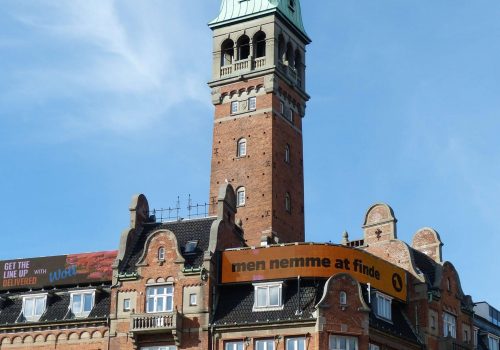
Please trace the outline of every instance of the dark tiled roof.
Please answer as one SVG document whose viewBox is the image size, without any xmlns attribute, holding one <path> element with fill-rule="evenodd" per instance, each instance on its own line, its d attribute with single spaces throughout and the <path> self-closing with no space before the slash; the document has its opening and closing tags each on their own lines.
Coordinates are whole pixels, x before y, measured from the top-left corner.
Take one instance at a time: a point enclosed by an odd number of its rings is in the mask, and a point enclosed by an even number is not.
<svg viewBox="0 0 500 350">
<path fill-rule="evenodd" d="M 435 280 L 436 268 L 436 262 L 425 254 L 417 250 L 413 249 L 413 254 L 415 262 L 417 266 L 427 278 L 431 286 L 434 285 Z"/>
<path fill-rule="evenodd" d="M 197 248 L 193 254 L 184 255 L 186 268 L 197 267 L 201 267 L 203 260 L 203 252 L 208 249 L 210 234 L 210 230 L 212 223 L 217 219 L 214 217 L 208 217 L 210 218 L 177 221 L 160 224 L 146 224 L 137 231 L 134 241 L 129 244 L 123 260 L 118 270 L 123 273 L 130 273 L 136 270 L 135 266 L 142 255 L 147 238 L 157 230 L 166 229 L 173 232 L 176 236 L 181 254 L 182 254 L 186 243 L 192 240 L 199 240 Z"/>
<path fill-rule="evenodd" d="M 420 344 L 418 339 L 409 324 L 407 319 L 403 316 L 403 305 L 399 302 L 394 300 L 391 304 L 392 322 L 389 322 L 377 317 L 375 314 L 374 308 L 372 308 L 370 313 L 369 320 L 370 327 L 372 327 L 380 331 L 385 333 L 389 333 L 393 335 L 415 343 Z M 377 299 L 372 298 L 372 303 Z"/>
<path fill-rule="evenodd" d="M 70 293 L 79 289 L 69 289 L 67 290 L 58 290 L 48 295 L 47 300 L 46 310 L 38 322 L 41 323 L 47 323 L 74 319 L 73 315 L 68 311 L 70 306 Z M 22 294 L 15 294 L 3 295 L 4 300 L 0 305 L 0 325 L 13 324 L 20 324 L 24 322 L 20 316 L 22 309 L 22 301 L 23 295 L 28 295 L 31 293 L 24 293 Z M 84 320 L 99 318 L 104 318 L 109 315 L 111 295 L 109 290 L 97 290 L 95 296 L 95 304 L 88 317 L 81 319 Z"/>
<path fill-rule="evenodd" d="M 254 288 L 252 284 L 236 285 L 227 285 L 220 287 L 220 293 L 213 323 L 219 326 L 267 323 L 290 321 L 309 320 L 313 319 L 313 315 L 314 307 L 321 297 L 325 281 L 302 280 L 300 291 L 300 305 L 299 302 L 299 295 L 296 280 L 285 281 L 283 288 L 283 302 L 284 306 L 282 310 L 268 311 L 252 311 L 254 303 Z M 298 308 L 303 312 L 301 314 L 297 313 Z"/>
</svg>

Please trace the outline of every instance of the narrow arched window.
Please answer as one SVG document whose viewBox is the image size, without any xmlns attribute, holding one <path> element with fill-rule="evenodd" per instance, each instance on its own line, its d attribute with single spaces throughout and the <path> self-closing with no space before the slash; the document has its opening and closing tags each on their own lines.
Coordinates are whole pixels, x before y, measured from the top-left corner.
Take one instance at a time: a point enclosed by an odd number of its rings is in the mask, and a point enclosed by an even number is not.
<svg viewBox="0 0 500 350">
<path fill-rule="evenodd" d="M 291 198 L 289 193 L 287 192 L 285 195 L 285 210 L 290 213 L 291 211 Z"/>
<path fill-rule="evenodd" d="M 236 195 L 237 193 L 237 207 L 241 207 L 245 205 L 246 197 L 246 192 L 245 187 L 239 187 L 237 190 Z"/>
<path fill-rule="evenodd" d="M 234 53 L 234 43 L 231 39 L 227 39 L 222 43 L 221 50 L 221 66 L 224 66 L 229 65 L 233 63 Z"/>
<path fill-rule="evenodd" d="M 164 247 L 160 247 L 158 250 L 158 260 L 161 261 L 165 261 L 165 249 Z"/>
<path fill-rule="evenodd" d="M 278 59 L 280 62 L 284 62 L 285 60 L 285 42 L 284 38 L 282 34 L 280 34 L 278 38 Z"/>
<path fill-rule="evenodd" d="M 341 291 L 339 295 L 339 301 L 341 305 L 346 305 L 347 303 L 347 296 L 346 292 L 342 291 Z"/>
<path fill-rule="evenodd" d="M 291 43 L 288 43 L 287 46 L 286 53 L 286 57 L 285 59 L 288 64 L 290 67 L 294 67 L 294 54 L 293 47 Z"/>
<path fill-rule="evenodd" d="M 266 35 L 264 32 L 260 31 L 255 34 L 254 38 L 255 56 L 257 58 L 264 57 L 266 54 Z"/>
<path fill-rule="evenodd" d="M 237 42 L 238 56 L 238 60 L 244 60 L 249 58 L 250 54 L 250 40 L 248 36 L 244 35 L 239 38 Z"/>
<path fill-rule="evenodd" d="M 245 138 L 242 138 L 238 140 L 237 145 L 237 157 L 242 157 L 246 156 L 247 150 L 247 142 Z"/>
<path fill-rule="evenodd" d="M 289 164 L 290 162 L 290 145 L 288 144 L 286 144 L 285 149 L 285 159 L 284 157 L 285 162 Z"/>
</svg>

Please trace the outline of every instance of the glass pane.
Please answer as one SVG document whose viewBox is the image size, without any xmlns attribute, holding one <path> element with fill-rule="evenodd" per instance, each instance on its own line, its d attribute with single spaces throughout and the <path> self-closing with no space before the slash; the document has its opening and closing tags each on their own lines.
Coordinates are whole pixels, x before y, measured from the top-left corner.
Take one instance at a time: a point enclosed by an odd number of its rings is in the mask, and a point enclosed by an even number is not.
<svg viewBox="0 0 500 350">
<path fill-rule="evenodd" d="M 298 340 L 298 350 L 305 350 L 305 339 L 301 338 L 299 339 Z"/>
<path fill-rule="evenodd" d="M 286 348 L 286 350 L 296 350 L 296 343 L 295 339 L 287 339 Z"/>
<path fill-rule="evenodd" d="M 156 311 L 154 309 L 154 299 L 152 298 L 148 298 L 147 301 L 147 312 L 152 312 Z"/>
<path fill-rule="evenodd" d="M 276 287 L 270 287 L 269 291 L 270 293 L 270 301 L 269 305 L 272 306 L 278 306 L 280 305 L 279 301 L 280 287 L 278 286 L 274 286 Z"/>
<path fill-rule="evenodd" d="M 349 345 L 348 349 L 351 350 L 356 350 L 356 339 L 354 338 L 348 338 L 350 339 L 348 341 Z"/>
<path fill-rule="evenodd" d="M 79 294 L 74 294 L 73 296 L 72 311 L 74 313 L 80 313 L 81 311 L 82 304 L 81 300 L 82 296 Z"/>
<path fill-rule="evenodd" d="M 38 298 L 36 299 L 35 310 L 35 315 L 39 316 L 42 315 L 45 309 L 45 298 Z"/>
<path fill-rule="evenodd" d="M 27 317 L 32 316 L 34 313 L 34 299 L 25 299 L 24 310 L 24 316 Z"/>
<path fill-rule="evenodd" d="M 93 306 L 92 294 L 85 294 L 84 297 L 84 304 L 83 311 L 86 312 L 90 312 Z"/>
<path fill-rule="evenodd" d="M 172 296 L 168 296 L 166 299 L 166 311 L 172 311 L 173 309 L 173 298 Z"/>
<path fill-rule="evenodd" d="M 267 300 L 266 302 L 267 296 L 267 288 L 257 288 L 257 306 L 259 307 L 263 307 L 267 306 Z"/>
<path fill-rule="evenodd" d="M 164 295 L 166 292 L 166 288 L 164 287 L 158 287 L 156 288 L 157 292 L 156 294 L 159 295 Z"/>
<path fill-rule="evenodd" d="M 154 288 L 147 288 L 147 296 L 151 296 L 154 295 Z"/>
<path fill-rule="evenodd" d="M 167 288 L 166 286 L 166 291 L 168 294 L 172 294 L 173 292 L 173 286 L 168 286 Z"/>
<path fill-rule="evenodd" d="M 342 349 L 346 349 L 346 339 L 344 337 L 340 337 L 338 338 L 339 340 L 339 348 Z"/>
<path fill-rule="evenodd" d="M 161 312 L 165 310 L 164 307 L 164 300 L 165 302 L 164 298 L 157 298 L 157 306 L 155 311 L 157 312 Z"/>
</svg>

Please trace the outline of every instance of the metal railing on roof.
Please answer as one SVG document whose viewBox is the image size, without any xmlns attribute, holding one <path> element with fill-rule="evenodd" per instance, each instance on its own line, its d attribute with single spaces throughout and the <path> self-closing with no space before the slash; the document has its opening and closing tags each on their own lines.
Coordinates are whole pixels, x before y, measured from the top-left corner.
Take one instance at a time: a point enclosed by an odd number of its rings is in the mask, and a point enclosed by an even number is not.
<svg viewBox="0 0 500 350">
<path fill-rule="evenodd" d="M 199 203 L 193 204 L 192 201 L 190 194 L 188 197 L 188 204 L 184 208 L 181 204 L 180 197 L 178 196 L 175 206 L 171 207 L 165 208 L 154 209 L 150 211 L 150 217 L 155 219 L 154 220 L 159 223 L 177 221 L 187 219 L 193 219 L 204 218 L 215 215 L 215 211 L 216 207 L 215 203 Z"/>
</svg>

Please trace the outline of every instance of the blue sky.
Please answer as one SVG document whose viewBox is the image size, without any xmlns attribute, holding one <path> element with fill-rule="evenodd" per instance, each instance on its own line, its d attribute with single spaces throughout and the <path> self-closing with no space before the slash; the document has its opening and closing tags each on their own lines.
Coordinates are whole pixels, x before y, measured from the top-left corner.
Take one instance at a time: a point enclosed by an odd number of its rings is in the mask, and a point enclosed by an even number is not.
<svg viewBox="0 0 500 350">
<path fill-rule="evenodd" d="M 0 15 L 0 194 L 0 218 L 3 230 L 0 259 L 116 249 L 121 231 L 128 226 L 128 206 L 133 193 L 145 193 L 154 208 L 174 206 L 178 195 L 184 207 L 189 193 L 197 203 L 208 199 L 211 141 L 212 109 L 207 81 L 211 78 L 211 33 L 205 24 L 217 15 L 219 0 L 194 1 L 176 0 L 113 1 L 109 0 L 33 1 L 3 0 Z M 348 230 L 351 238 L 362 237 L 361 226 L 366 209 L 376 201 L 391 204 L 398 218 L 398 237 L 410 243 L 413 235 L 420 227 L 431 226 L 441 234 L 445 259 L 453 262 L 461 276 L 463 291 L 500 308 L 498 276 L 500 236 L 497 219 L 500 208 L 500 66 L 500 2 L 492 0 L 393 1 L 324 1 L 302 1 L 306 29 L 313 40 L 307 55 L 307 86 L 311 97 L 304 122 L 306 210 L 306 238 L 311 241 L 340 241 L 342 230 Z"/>
</svg>

